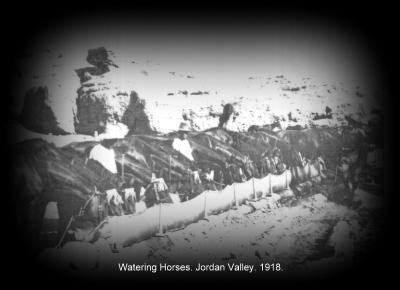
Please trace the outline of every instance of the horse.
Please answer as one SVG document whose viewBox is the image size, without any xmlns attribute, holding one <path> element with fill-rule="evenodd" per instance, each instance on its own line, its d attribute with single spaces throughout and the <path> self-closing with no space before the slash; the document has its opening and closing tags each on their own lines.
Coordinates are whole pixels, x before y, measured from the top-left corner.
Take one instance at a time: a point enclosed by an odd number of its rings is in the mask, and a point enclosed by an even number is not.
<svg viewBox="0 0 400 290">
<path fill-rule="evenodd" d="M 286 143 L 284 151 L 290 161 L 294 163 L 288 164 L 294 166 L 298 166 L 301 164 L 295 164 L 298 160 L 300 156 L 295 156 L 301 154 L 300 159 L 305 158 L 312 160 L 318 157 L 321 153 L 321 139 L 318 134 L 318 130 L 286 130 L 278 136 Z"/>
<path fill-rule="evenodd" d="M 248 180 L 254 177 L 258 178 L 259 176 L 260 178 L 260 174 L 256 165 L 254 161 L 250 159 L 248 155 L 246 155 L 245 158 L 245 160 L 241 162 L 241 166 L 245 175 L 247 179 Z"/>
<path fill-rule="evenodd" d="M 192 199 L 206 190 L 221 190 L 226 184 L 226 168 L 214 162 L 198 162 L 196 166 L 193 171 L 189 169 L 179 180 L 174 180 L 171 186 L 171 192 L 178 192 L 181 202 L 183 202 Z M 238 174 L 230 174 L 230 176 L 235 176 Z M 233 169 L 232 169 L 232 172 L 238 171 Z M 236 170 L 238 167 L 235 164 Z"/>
<path fill-rule="evenodd" d="M 194 171 L 188 170 L 186 174 L 182 178 L 177 181 L 175 186 L 176 190 L 175 191 L 179 194 L 181 202 L 183 202 L 192 199 L 203 192 L 205 189 L 205 184 L 202 183 L 202 179 L 201 174 L 198 169 Z"/>
<path fill-rule="evenodd" d="M 141 185 L 138 196 L 134 187 L 126 188 L 124 190 L 124 206 L 125 214 L 139 214 L 143 212 L 148 208 L 160 203 L 180 203 L 181 201 L 179 195 L 174 193 L 170 193 L 167 186 L 161 178 L 156 182 L 164 183 L 160 191 L 160 186 L 153 183 L 149 184 L 147 188 L 142 187 Z M 155 187 L 158 187 L 156 192 Z"/>
<path fill-rule="evenodd" d="M 71 215 L 70 220 L 66 227 L 65 226 L 63 237 L 62 235 L 60 239 L 57 246 L 60 246 L 66 242 L 65 235 L 66 232 L 72 233 L 74 235 L 74 239 L 80 241 L 86 241 L 90 242 L 95 238 L 94 235 L 96 227 L 100 225 L 110 214 L 109 198 L 109 194 L 95 190 L 92 194 L 81 206 L 78 214 Z"/>
<path fill-rule="evenodd" d="M 124 214 L 123 205 L 124 205 L 124 201 L 119 192 L 115 189 L 111 189 L 106 191 L 107 202 L 109 207 L 109 214 L 113 216 L 120 216 Z"/>
<path fill-rule="evenodd" d="M 105 193 L 94 189 L 93 193 L 87 196 L 87 200 L 74 201 L 58 200 L 57 205 L 59 216 L 59 225 L 57 238 L 59 242 L 57 246 L 60 246 L 66 242 L 65 237 L 67 232 L 74 234 L 75 240 L 81 240 L 90 241 L 93 237 L 89 236 L 94 232 L 95 227 L 102 223 L 108 216 L 119 216 L 123 214 L 122 206 L 123 202 L 122 198 L 116 190 L 107 190 Z"/>
<path fill-rule="evenodd" d="M 147 208 L 145 200 L 145 194 L 146 190 L 141 184 L 139 189 L 137 186 L 132 187 L 124 189 L 124 210 L 125 214 L 138 214 L 146 210 Z"/>
<path fill-rule="evenodd" d="M 131 187 L 132 188 L 125 188 L 124 191 L 124 210 L 125 214 L 134 214 L 136 211 L 136 202 L 140 199 L 136 197 L 136 195 L 135 188 Z"/>
<path fill-rule="evenodd" d="M 214 170 L 214 177 L 212 182 L 214 183 L 217 189 L 218 190 L 222 190 L 226 184 L 225 183 L 223 167 L 219 166 L 215 166 L 213 170 Z"/>
<path fill-rule="evenodd" d="M 285 171 L 287 167 L 285 163 L 283 161 L 283 157 L 281 152 L 279 148 L 278 147 L 274 147 L 274 148 L 266 151 L 262 154 L 260 159 L 258 163 L 257 163 L 260 173 L 260 175 L 264 176 L 268 174 L 277 174 L 277 175 L 281 174 Z"/>
<path fill-rule="evenodd" d="M 224 172 L 224 178 L 226 185 L 230 185 L 234 183 L 235 182 L 243 182 L 247 180 L 247 178 L 242 167 L 242 163 L 241 165 L 239 160 L 239 163 L 232 154 L 230 159 L 225 162 L 223 170 Z"/>
<path fill-rule="evenodd" d="M 70 221 L 64 230 L 64 234 L 60 240 L 58 246 L 61 246 L 64 242 L 65 231 L 67 231 L 74 234 L 75 240 L 91 242 L 95 237 L 96 228 L 109 216 L 120 216 L 124 214 L 123 207 L 124 201 L 119 193 L 116 189 L 106 190 L 104 193 L 95 189 L 93 193 L 89 197 L 80 207 L 79 212 L 71 214 Z"/>
<path fill-rule="evenodd" d="M 364 153 L 361 149 L 348 149 L 342 151 L 338 159 L 337 170 L 336 169 L 337 174 L 341 177 L 342 181 L 347 189 L 350 191 L 351 195 L 354 195 L 355 190 L 357 189 L 360 183 L 360 179 L 362 171 L 362 169 L 365 165 L 366 161 L 366 157 Z"/>
<path fill-rule="evenodd" d="M 155 178 L 155 179 L 151 181 L 149 185 L 146 188 L 144 194 L 144 200 L 146 204 L 146 207 L 149 208 L 157 204 L 162 203 L 171 203 L 173 202 L 169 194 L 169 190 L 163 178 Z"/>
<path fill-rule="evenodd" d="M 25 232 L 27 241 L 40 247 L 38 240 L 39 234 L 42 228 L 43 219 L 47 204 L 50 202 L 56 202 L 59 216 L 57 238 L 58 240 L 63 233 L 73 215 L 78 215 L 81 208 L 89 199 L 92 195 L 96 187 L 102 192 L 107 189 L 115 186 L 113 178 L 103 180 L 103 177 L 89 168 L 87 168 L 83 159 L 75 154 L 71 157 L 67 151 L 57 148 L 52 144 L 40 139 L 31 139 L 17 144 L 14 148 L 12 169 L 13 173 L 13 188 L 17 194 L 13 195 L 17 205 L 18 223 L 21 231 Z M 92 200 L 91 205 L 96 199 Z"/>
<path fill-rule="evenodd" d="M 266 160 L 264 158 L 260 157 L 259 160 L 256 161 L 256 165 L 261 178 L 267 175 L 268 171 L 267 172 L 267 167 Z"/>
<path fill-rule="evenodd" d="M 326 166 L 325 162 L 321 156 L 319 156 L 311 160 L 309 159 L 303 158 L 302 161 L 301 165 L 295 166 L 290 167 L 290 170 L 294 178 L 294 183 L 299 183 L 304 182 L 310 178 L 315 177 L 320 177 L 324 179 L 326 178 L 327 167 Z"/>
<path fill-rule="evenodd" d="M 47 204 L 50 202 L 57 202 L 60 217 L 58 228 L 58 233 L 64 228 L 69 219 L 64 217 L 72 215 L 72 212 L 79 211 L 79 206 L 75 205 L 85 199 L 86 195 L 89 191 L 85 192 L 81 189 L 72 183 L 72 180 L 68 178 L 72 173 L 63 161 L 63 157 L 54 146 L 40 139 L 28 140 L 20 143 L 15 146 L 13 154 L 14 159 L 12 164 L 13 176 L 13 188 L 16 194 L 14 196 L 17 206 L 18 223 L 21 231 L 26 232 L 26 237 L 30 243 L 34 243 L 34 247 L 38 246 L 38 237 L 42 227 L 42 223 Z M 65 175 L 68 177 L 63 180 L 59 178 Z M 67 207 L 63 204 L 68 202 L 71 206 Z M 48 159 L 54 160 L 54 162 L 47 162 Z M 65 225 L 62 223 L 66 219 Z"/>
<path fill-rule="evenodd" d="M 201 182 L 204 188 L 204 190 L 221 190 L 225 184 L 224 183 L 224 178 L 223 167 L 220 165 L 214 162 L 203 161 L 203 162 L 199 161 L 201 162 L 198 162 Z"/>
</svg>

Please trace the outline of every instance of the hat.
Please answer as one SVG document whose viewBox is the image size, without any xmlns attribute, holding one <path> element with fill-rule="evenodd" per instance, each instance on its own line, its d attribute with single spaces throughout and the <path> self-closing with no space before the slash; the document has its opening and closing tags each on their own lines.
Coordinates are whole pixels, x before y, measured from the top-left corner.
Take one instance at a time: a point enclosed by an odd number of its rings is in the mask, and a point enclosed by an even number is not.
<svg viewBox="0 0 400 290">
<path fill-rule="evenodd" d="M 179 131 L 186 132 L 192 131 L 190 129 L 190 125 L 189 127 L 188 123 L 184 122 L 182 122 L 179 127 Z"/>
</svg>

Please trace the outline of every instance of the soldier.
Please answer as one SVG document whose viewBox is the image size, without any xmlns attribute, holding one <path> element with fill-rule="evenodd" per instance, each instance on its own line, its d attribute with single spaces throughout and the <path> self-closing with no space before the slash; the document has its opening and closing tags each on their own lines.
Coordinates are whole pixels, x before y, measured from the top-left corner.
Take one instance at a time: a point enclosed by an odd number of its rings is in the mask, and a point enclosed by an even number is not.
<svg viewBox="0 0 400 290">
<path fill-rule="evenodd" d="M 226 127 L 227 123 L 229 120 L 231 116 L 234 112 L 234 108 L 232 104 L 229 103 L 225 105 L 223 109 L 223 113 L 220 115 L 218 128 L 220 129 L 224 129 Z"/>
<path fill-rule="evenodd" d="M 92 159 L 97 161 L 102 165 L 109 171 L 114 174 L 117 174 L 117 168 L 115 158 L 115 153 L 113 149 L 111 147 L 110 140 L 104 139 L 99 142 L 101 143 L 96 145 L 90 150 L 89 154 L 88 159 Z"/>
<path fill-rule="evenodd" d="M 190 195 L 194 194 L 194 184 L 200 182 L 200 179 L 195 160 L 192 154 L 193 150 L 188 139 L 187 138 L 189 130 L 190 132 L 190 127 L 187 122 L 181 122 L 178 132 L 178 137 L 173 140 L 172 146 L 174 150 L 175 150 L 185 158 L 187 165 L 188 169 L 187 176 L 187 182 L 185 179 L 184 183 L 189 182 L 190 188 Z M 186 200 L 189 199 L 189 196 L 186 196 Z"/>
<path fill-rule="evenodd" d="M 172 147 L 181 154 L 187 158 L 190 162 L 194 162 L 194 158 L 192 154 L 192 149 L 190 144 L 187 138 L 187 135 L 190 130 L 189 126 L 186 122 L 182 122 L 180 125 L 178 133 L 178 137 L 173 140 L 173 142 Z"/>
<path fill-rule="evenodd" d="M 342 178 L 344 184 L 348 190 L 350 194 L 348 197 L 348 201 L 351 202 L 353 201 L 354 193 L 358 187 L 360 182 L 360 178 L 362 166 L 361 161 L 360 150 L 343 147 L 341 150 L 338 165 L 338 171 Z"/>
</svg>

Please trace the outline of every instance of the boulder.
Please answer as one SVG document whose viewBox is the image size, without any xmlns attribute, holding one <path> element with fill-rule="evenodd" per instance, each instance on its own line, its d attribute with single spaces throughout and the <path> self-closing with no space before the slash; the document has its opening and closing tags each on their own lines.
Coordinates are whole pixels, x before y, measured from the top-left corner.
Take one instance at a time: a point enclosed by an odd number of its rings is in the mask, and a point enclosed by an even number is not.
<svg viewBox="0 0 400 290">
<path fill-rule="evenodd" d="M 143 134 L 152 133 L 153 131 L 150 126 L 150 122 L 148 117 L 144 110 L 145 110 L 145 104 L 144 100 L 140 100 L 136 92 L 132 91 L 130 95 L 129 103 L 122 117 L 121 122 L 127 126 L 129 130 L 129 134 Z"/>
<path fill-rule="evenodd" d="M 38 133 L 60 135 L 65 135 L 69 133 L 60 128 L 55 115 L 53 111 L 49 105 L 49 94 L 48 89 L 45 85 L 44 87 L 39 87 L 33 88 L 27 91 L 25 95 L 24 104 L 21 113 L 19 117 L 19 122 L 27 129 Z"/>
<path fill-rule="evenodd" d="M 75 70 L 78 76 L 81 84 L 77 91 L 78 95 L 76 99 L 75 129 L 76 133 L 89 135 L 102 134 L 107 135 L 111 127 L 116 128 L 126 126 L 130 134 L 141 134 L 154 132 L 150 126 L 149 118 L 145 112 L 145 102 L 139 98 L 137 93 L 133 90 L 116 86 L 114 82 L 115 76 L 109 67 L 117 71 L 118 67 L 110 58 L 107 51 L 102 47 L 89 50 L 87 60 L 94 67 L 86 67 Z M 126 134 L 118 137 L 123 138 Z"/>
</svg>

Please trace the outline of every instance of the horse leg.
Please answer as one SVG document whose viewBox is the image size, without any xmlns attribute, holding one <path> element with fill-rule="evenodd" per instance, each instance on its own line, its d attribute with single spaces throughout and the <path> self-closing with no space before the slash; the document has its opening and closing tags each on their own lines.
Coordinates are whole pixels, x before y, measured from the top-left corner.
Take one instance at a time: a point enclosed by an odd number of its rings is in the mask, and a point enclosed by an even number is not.
<svg viewBox="0 0 400 290">
<path fill-rule="evenodd" d="M 73 215 L 76 214 L 79 209 L 79 206 L 75 206 L 75 203 L 71 200 L 67 198 L 63 198 L 57 201 L 57 207 L 59 215 L 58 227 L 56 239 L 58 243 L 66 230 L 68 230 L 67 227 Z M 65 236 L 62 244 L 65 243 Z"/>
<path fill-rule="evenodd" d="M 344 200 L 342 200 L 346 203 L 351 203 L 353 199 L 354 191 L 354 184 L 350 172 L 347 171 L 342 173 L 342 178 L 345 190 L 344 195 Z"/>
<path fill-rule="evenodd" d="M 114 197 L 112 198 L 111 199 L 109 203 L 109 212 L 110 216 L 114 216 L 118 215 L 117 212 L 117 210 L 115 204 L 113 204 Z M 93 211 L 95 211 L 95 208 L 93 208 Z"/>
<path fill-rule="evenodd" d="M 98 199 L 99 204 L 96 205 L 96 208 L 98 223 L 102 222 L 103 220 L 109 216 L 110 206 L 108 205 L 106 197 L 102 196 L 104 197 Z M 123 215 L 123 209 L 122 205 L 119 205 L 119 215 Z"/>
<path fill-rule="evenodd" d="M 42 198 L 37 199 L 39 200 L 34 201 L 31 205 L 31 215 L 29 236 L 28 239 L 32 242 L 34 249 L 39 249 L 43 246 L 42 244 L 41 237 L 41 233 L 44 215 L 47 204 L 47 200 L 46 200 Z"/>
<path fill-rule="evenodd" d="M 134 214 L 135 212 L 135 205 L 136 201 L 134 197 L 132 196 L 130 196 L 127 201 L 127 210 L 128 214 Z"/>
</svg>

